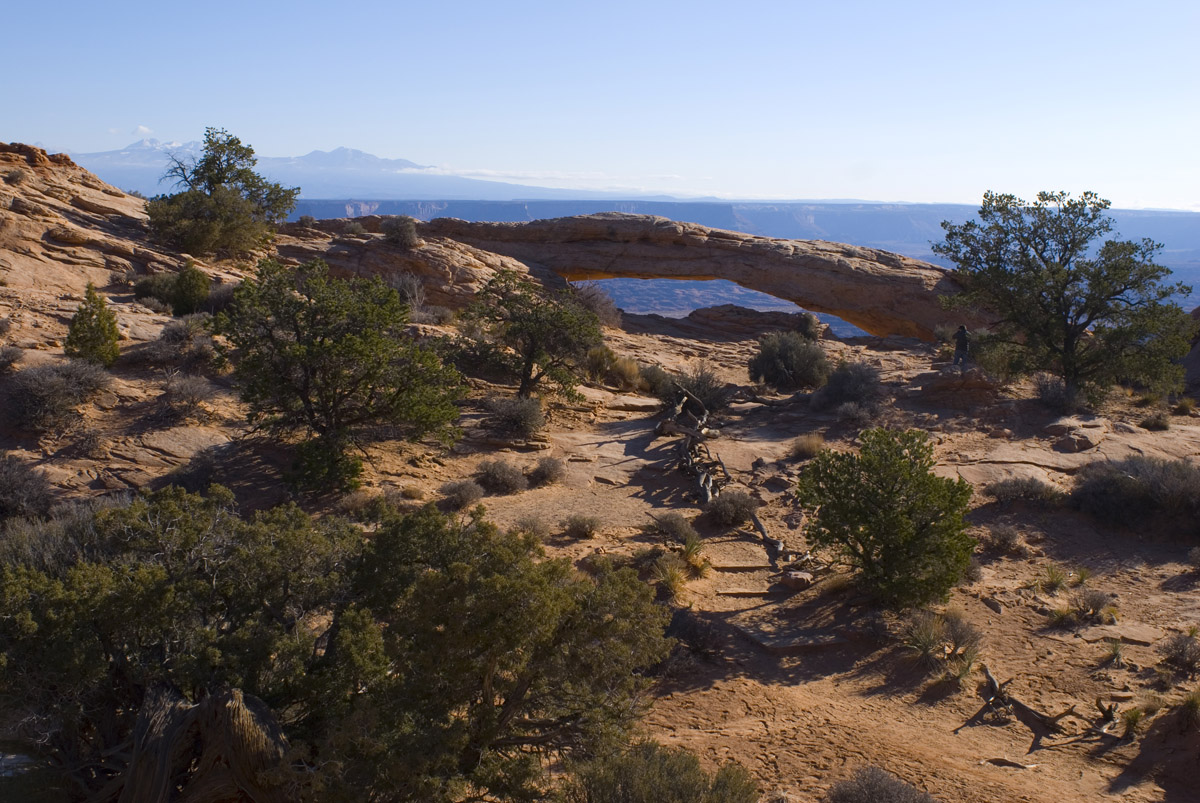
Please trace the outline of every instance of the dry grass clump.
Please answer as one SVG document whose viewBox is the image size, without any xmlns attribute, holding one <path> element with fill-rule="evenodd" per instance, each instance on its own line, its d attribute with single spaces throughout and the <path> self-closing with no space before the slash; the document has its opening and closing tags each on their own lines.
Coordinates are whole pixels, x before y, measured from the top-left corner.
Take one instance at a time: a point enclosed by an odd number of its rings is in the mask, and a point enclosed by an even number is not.
<svg viewBox="0 0 1200 803">
<path fill-rule="evenodd" d="M 736 490 L 724 492 L 710 501 L 705 510 L 717 523 L 728 526 L 738 526 L 748 521 L 760 505 L 758 501 L 745 492 Z"/>
<path fill-rule="evenodd" d="M 1193 730 L 1200 729 L 1200 689 L 1196 689 L 1186 695 L 1180 703 L 1179 708 L 1181 723 L 1186 729 Z"/>
<path fill-rule="evenodd" d="M 1194 547 L 1188 551 L 1187 560 L 1193 571 L 1200 572 L 1200 547 Z"/>
<path fill-rule="evenodd" d="M 1169 415 L 1165 412 L 1161 411 L 1143 418 L 1139 425 L 1146 430 L 1155 431 L 1165 431 L 1170 429 L 1170 420 Z"/>
<path fill-rule="evenodd" d="M 946 625 L 943 619 L 935 613 L 925 610 L 915 612 L 905 624 L 900 634 L 903 645 L 913 653 L 914 659 L 924 669 L 931 671 L 939 667 L 945 658 Z"/>
<path fill-rule="evenodd" d="M 215 392 L 211 383 L 203 377 L 189 374 L 171 373 L 164 382 L 162 395 L 159 400 L 164 410 L 171 415 L 182 419 L 195 416 L 200 410 L 203 403 L 211 399 Z"/>
<path fill-rule="evenodd" d="M 0 375 L 6 374 L 21 360 L 24 354 L 24 350 L 19 347 L 10 345 L 0 347 Z"/>
<path fill-rule="evenodd" d="M 590 539 L 597 535 L 602 525 L 601 520 L 597 517 L 580 514 L 573 514 L 562 522 L 563 532 L 565 537 L 577 540 Z"/>
<path fill-rule="evenodd" d="M 822 803 L 937 803 L 935 798 L 880 768 L 872 765 L 857 769 L 851 778 L 840 781 L 832 786 L 824 798 Z"/>
<path fill-rule="evenodd" d="M 45 515 L 49 510 L 52 498 L 51 485 L 46 474 L 9 454 L 0 454 L 0 521 L 14 517 L 39 517 Z"/>
<path fill-rule="evenodd" d="M 1056 564 L 1053 563 L 1046 565 L 1042 579 L 1037 583 L 1043 592 L 1055 594 L 1067 587 L 1069 577 L 1066 571 L 1061 567 Z"/>
<path fill-rule="evenodd" d="M 443 496 L 441 504 L 444 509 L 451 511 L 458 511 L 478 503 L 484 497 L 484 490 L 477 482 L 470 480 L 460 480 L 446 483 L 439 488 L 439 493 Z"/>
<path fill-rule="evenodd" d="M 552 484 L 560 481 L 565 477 L 566 471 L 565 463 L 560 458 L 542 457 L 529 473 L 528 478 L 528 486 L 534 488 Z"/>
<path fill-rule="evenodd" d="M 1002 503 L 1021 501 L 1048 506 L 1056 506 L 1065 501 L 1066 495 L 1054 486 L 1032 477 L 1010 478 L 989 484 L 985 491 L 986 495 Z"/>
<path fill-rule="evenodd" d="M 103 368 L 82 360 L 72 360 L 62 363 L 46 363 L 19 371 L 12 379 L 8 405 L 18 424 L 40 430 L 63 427 L 75 412 L 77 407 L 110 386 L 113 379 Z"/>
<path fill-rule="evenodd" d="M 533 514 L 529 514 L 521 517 L 515 522 L 509 531 L 529 535 L 539 540 L 545 540 L 550 534 L 550 526 L 540 517 Z"/>
<path fill-rule="evenodd" d="M 501 495 L 510 494 L 528 489 L 528 481 L 520 468 L 513 464 L 503 460 L 491 460 L 480 463 L 475 474 L 475 481 L 488 492 Z"/>
<path fill-rule="evenodd" d="M 1122 739 L 1131 740 L 1136 734 L 1139 729 L 1144 716 L 1143 710 L 1138 707 L 1134 707 L 1121 712 L 1121 717 L 1123 729 L 1122 734 Z"/>
<path fill-rule="evenodd" d="M 537 434 L 546 424 L 540 398 L 491 398 L 485 402 L 490 414 L 484 425 L 490 430 L 499 434 L 508 435 L 523 438 L 530 438 Z"/>
<path fill-rule="evenodd" d="M 1195 411 L 1197 405 L 1196 400 L 1190 397 L 1184 396 L 1177 399 L 1172 411 L 1176 415 L 1186 416 Z"/>
<path fill-rule="evenodd" d="M 703 544 L 699 536 L 691 536 L 685 540 L 679 555 L 687 567 L 691 576 L 697 578 L 705 576 L 711 568 L 711 564 L 705 553 Z"/>
<path fill-rule="evenodd" d="M 587 352 L 584 363 L 585 374 L 593 381 L 606 383 L 623 390 L 635 390 L 642 385 L 641 369 L 636 361 L 627 357 L 619 357 L 607 346 L 601 345 L 592 348 Z"/>
<path fill-rule="evenodd" d="M 941 615 L 927 610 L 916 611 L 903 626 L 900 634 L 903 645 L 911 652 L 916 663 L 927 672 L 941 671 L 944 679 L 951 681 L 962 687 L 973 673 L 983 641 L 982 631 L 965 619 L 960 611 L 952 609 Z"/>
<path fill-rule="evenodd" d="M 815 456 L 825 449 L 825 441 L 823 435 L 819 433 L 809 433 L 795 437 L 791 443 L 789 449 L 789 457 L 793 460 L 807 460 Z"/>
<path fill-rule="evenodd" d="M 657 532 L 663 535 L 667 540 L 680 543 L 686 543 L 688 539 L 699 537 L 697 532 L 689 520 L 680 513 L 672 511 L 654 519 L 654 526 Z"/>
<path fill-rule="evenodd" d="M 1174 634 L 1158 648 L 1163 663 L 1177 672 L 1189 676 L 1194 676 L 1200 666 L 1200 641 L 1198 628 L 1192 627 L 1185 632 Z"/>
<path fill-rule="evenodd" d="M 982 542 L 984 550 L 992 554 L 1011 557 L 1024 557 L 1029 554 L 1029 550 L 1017 528 L 1008 524 L 1003 524 L 991 527 Z"/>
<path fill-rule="evenodd" d="M 652 570 L 652 577 L 665 598 L 672 601 L 677 599 L 684 593 L 689 573 L 689 567 L 680 556 L 673 553 L 667 553 L 657 559 Z"/>
</svg>

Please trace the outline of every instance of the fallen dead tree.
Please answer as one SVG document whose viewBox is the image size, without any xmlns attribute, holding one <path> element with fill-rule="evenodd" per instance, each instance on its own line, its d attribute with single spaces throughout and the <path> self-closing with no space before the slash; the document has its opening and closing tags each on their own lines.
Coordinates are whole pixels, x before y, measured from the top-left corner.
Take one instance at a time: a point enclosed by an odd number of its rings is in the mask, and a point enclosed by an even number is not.
<svg viewBox="0 0 1200 803">
<path fill-rule="evenodd" d="M 985 683 L 980 693 L 987 708 L 994 712 L 1005 712 L 1013 715 L 1036 733 L 1039 729 L 1046 733 L 1063 733 L 1061 721 L 1068 717 L 1078 717 L 1074 704 L 1055 716 L 1037 710 L 1010 694 L 1007 689 L 1014 679 L 1000 683 L 992 674 L 986 664 L 983 668 Z"/>
</svg>

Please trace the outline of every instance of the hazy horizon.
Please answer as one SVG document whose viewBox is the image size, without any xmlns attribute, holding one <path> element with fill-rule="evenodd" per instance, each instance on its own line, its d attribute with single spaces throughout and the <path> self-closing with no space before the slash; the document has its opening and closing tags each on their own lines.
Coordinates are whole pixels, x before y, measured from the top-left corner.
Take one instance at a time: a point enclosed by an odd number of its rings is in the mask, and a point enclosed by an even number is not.
<svg viewBox="0 0 1200 803">
<path fill-rule="evenodd" d="M 295 156 L 347 146 L 382 158 L 412 160 L 426 172 L 544 187 L 762 201 L 848 199 L 888 203 L 979 203 L 985 189 L 1031 197 L 1041 189 L 1094 190 L 1120 208 L 1200 211 L 1200 161 L 1194 158 L 1194 132 L 1200 129 L 1200 55 L 1191 42 L 1200 26 L 1200 7 L 1184 2 L 1046 4 L 1022 1 L 996 6 L 945 2 L 743 3 L 608 2 L 604 6 L 532 2 L 405 6 L 371 0 L 340 10 L 315 2 L 209 3 L 203 8 L 133 2 L 114 8 L 70 0 L 56 9 L 54 26 L 32 5 L 8 10 L 10 61 L 38 69 L 1 87 L 7 139 L 83 154 L 119 149 L 142 137 L 183 142 L 200 139 L 206 126 L 224 127 L 265 156 Z"/>
</svg>

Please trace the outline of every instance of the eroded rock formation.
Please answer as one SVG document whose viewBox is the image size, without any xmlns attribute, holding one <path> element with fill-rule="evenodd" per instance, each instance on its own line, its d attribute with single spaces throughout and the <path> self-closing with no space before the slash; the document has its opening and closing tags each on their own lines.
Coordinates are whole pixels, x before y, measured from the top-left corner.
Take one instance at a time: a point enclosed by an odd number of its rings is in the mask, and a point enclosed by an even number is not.
<svg viewBox="0 0 1200 803">
<path fill-rule="evenodd" d="M 884 251 L 821 241 L 780 240 L 668 220 L 660 217 L 606 213 L 520 223 L 474 223 L 453 219 L 436 219 L 419 227 L 426 239 L 448 239 L 518 260 L 532 268 L 546 268 L 570 280 L 616 278 L 728 279 L 742 286 L 794 302 L 810 310 L 831 313 L 874 334 L 932 338 L 934 327 L 951 319 L 937 297 L 956 293 L 960 289 L 946 271 L 924 262 Z"/>
</svg>

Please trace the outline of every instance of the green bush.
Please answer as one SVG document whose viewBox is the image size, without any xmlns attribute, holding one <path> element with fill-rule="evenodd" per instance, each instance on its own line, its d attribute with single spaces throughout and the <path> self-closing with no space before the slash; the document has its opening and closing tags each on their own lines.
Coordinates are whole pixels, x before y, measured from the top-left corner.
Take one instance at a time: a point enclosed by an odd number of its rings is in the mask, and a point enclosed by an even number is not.
<svg viewBox="0 0 1200 803">
<path fill-rule="evenodd" d="M 655 529 L 668 540 L 682 544 L 699 536 L 697 532 L 689 520 L 680 513 L 672 511 L 655 518 Z"/>
<path fill-rule="evenodd" d="M 589 539 L 595 537 L 603 524 L 599 518 L 582 514 L 571 514 L 562 524 L 564 535 L 572 539 Z"/>
<path fill-rule="evenodd" d="M 813 394 L 811 402 L 812 407 L 817 410 L 824 410 L 838 407 L 849 402 L 872 406 L 879 398 L 882 391 L 879 369 L 866 363 L 858 362 L 841 362 L 831 373 L 826 383 Z"/>
<path fill-rule="evenodd" d="M 806 465 L 796 492 L 799 501 L 811 517 L 804 533 L 810 544 L 838 551 L 857 571 L 861 584 L 886 604 L 898 607 L 918 606 L 944 597 L 966 572 L 976 541 L 966 533 L 965 514 L 973 489 L 965 480 L 952 480 L 935 476 L 932 447 L 926 434 L 917 430 L 902 432 L 871 428 L 860 433 L 860 454 L 824 451 Z"/>
<path fill-rule="evenodd" d="M 210 281 L 207 275 L 196 267 L 190 260 L 184 269 L 174 276 L 174 280 L 171 288 L 170 301 L 174 315 L 179 316 L 189 315 L 201 311 L 208 299 L 210 291 Z"/>
<path fill-rule="evenodd" d="M 51 486 L 45 473 L 6 453 L 0 453 L 0 521 L 14 517 L 42 517 L 49 511 L 51 500 Z"/>
<path fill-rule="evenodd" d="M 759 792 L 756 782 L 745 768 L 735 763 L 724 764 L 713 776 L 704 771 L 696 755 L 686 749 L 665 747 L 652 742 L 641 742 L 618 754 L 602 756 L 574 768 L 560 796 L 561 803 L 758 803 Z"/>
<path fill-rule="evenodd" d="M 770 333 L 759 340 L 758 350 L 748 363 L 750 377 L 754 382 L 762 381 L 780 391 L 786 392 L 808 387 L 817 387 L 824 383 L 829 376 L 830 368 L 822 347 L 795 332 Z"/>
<path fill-rule="evenodd" d="M 115 315 L 107 306 L 105 299 L 97 293 L 93 284 L 88 282 L 84 300 L 71 320 L 64 350 L 68 357 L 75 358 L 106 367 L 112 366 L 119 355 L 119 332 Z"/>
<path fill-rule="evenodd" d="M 832 786 L 824 799 L 824 803 L 937 803 L 935 798 L 903 781 L 894 775 L 873 765 L 858 769 L 851 778 L 838 782 Z"/>
<path fill-rule="evenodd" d="M 411 249 L 416 247 L 421 243 L 416 226 L 416 219 L 409 216 L 387 217 L 381 224 L 380 228 L 385 236 L 385 240 L 404 249 Z"/>
<path fill-rule="evenodd" d="M 641 367 L 641 380 L 649 394 L 661 400 L 667 404 L 673 404 L 677 391 L 674 385 L 676 377 L 659 366 L 655 365 Z"/>
</svg>

